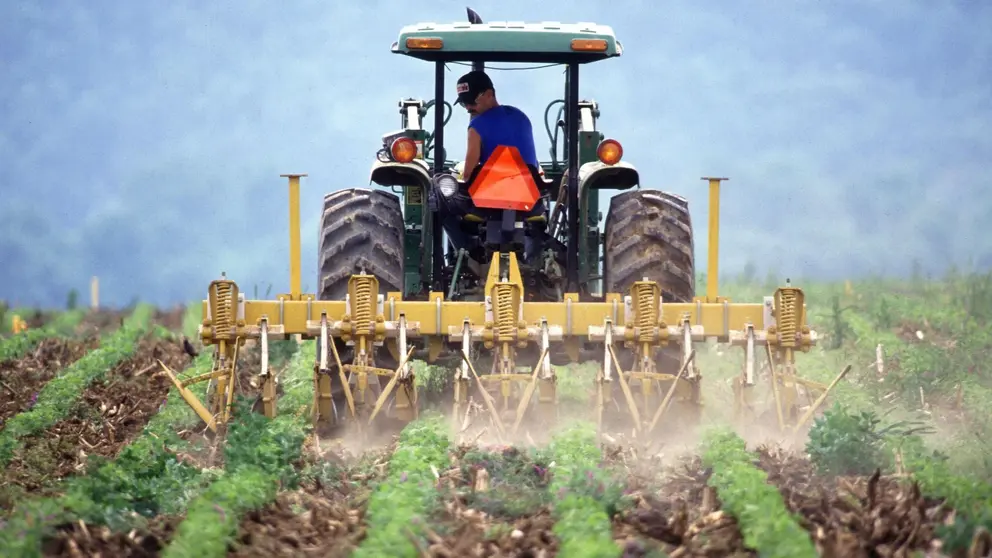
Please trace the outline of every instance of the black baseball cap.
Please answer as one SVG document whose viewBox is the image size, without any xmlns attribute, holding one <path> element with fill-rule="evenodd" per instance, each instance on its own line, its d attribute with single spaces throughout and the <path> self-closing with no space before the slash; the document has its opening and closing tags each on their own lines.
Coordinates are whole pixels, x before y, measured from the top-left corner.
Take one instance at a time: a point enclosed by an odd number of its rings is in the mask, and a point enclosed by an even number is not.
<svg viewBox="0 0 992 558">
<path fill-rule="evenodd" d="M 488 75 L 484 71 L 478 70 L 474 70 L 461 77 L 457 82 L 457 103 L 462 104 L 470 104 L 474 102 L 479 94 L 494 88 L 493 83 Z"/>
</svg>

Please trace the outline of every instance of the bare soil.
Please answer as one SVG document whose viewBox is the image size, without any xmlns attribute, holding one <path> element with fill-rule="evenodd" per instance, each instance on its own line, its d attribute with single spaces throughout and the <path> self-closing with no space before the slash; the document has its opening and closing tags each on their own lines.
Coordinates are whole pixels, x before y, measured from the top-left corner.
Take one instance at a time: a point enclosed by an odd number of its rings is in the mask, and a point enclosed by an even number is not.
<svg viewBox="0 0 992 558">
<path fill-rule="evenodd" d="M 364 517 L 365 503 L 363 498 L 350 494 L 346 488 L 321 485 L 312 485 L 298 491 L 281 493 L 273 504 L 263 509 L 248 514 L 241 523 L 237 539 L 229 556 L 240 557 L 298 556 L 313 557 L 346 557 L 356 548 L 357 544 L 365 535 Z"/>
<path fill-rule="evenodd" d="M 153 322 L 162 326 L 172 331 L 179 331 L 182 327 L 186 308 L 182 305 L 178 305 L 168 310 L 156 309 L 153 319 Z"/>
<path fill-rule="evenodd" d="M 547 489 L 548 479 L 546 465 L 533 462 L 515 447 L 497 446 L 490 448 L 486 458 L 469 460 L 467 454 L 480 448 L 465 444 L 455 452 L 452 467 L 440 474 L 440 485 L 446 496 L 443 506 L 427 525 L 414 526 L 428 540 L 428 546 L 423 549 L 428 556 L 453 558 L 459 556 L 552 556 L 558 551 L 558 540 L 552 531 L 554 520 L 544 498 L 539 498 Z"/>
<path fill-rule="evenodd" d="M 230 557 L 313 556 L 342 558 L 350 555 L 366 535 L 365 512 L 373 483 L 385 476 L 392 448 L 370 452 L 362 459 L 331 448 L 323 449 L 314 444 L 312 436 L 308 445 L 308 464 L 315 465 L 322 462 L 334 464 L 333 472 L 315 477 L 305 482 L 295 491 L 282 492 L 272 504 L 246 515 L 241 522 L 237 538 L 229 553 Z"/>
<path fill-rule="evenodd" d="M 804 528 L 811 533 L 821 555 L 831 557 L 910 557 L 915 551 L 939 552 L 941 547 L 936 538 L 937 527 L 951 517 L 951 511 L 939 500 L 923 497 L 917 484 L 897 477 L 882 477 L 879 472 L 869 477 L 840 478 L 829 482 L 816 475 L 813 465 L 806 459 L 763 446 L 758 452 L 760 457 L 759 466 L 768 473 L 769 482 L 779 488 L 790 511 L 800 516 Z"/>
<path fill-rule="evenodd" d="M 47 557 L 68 557 L 72 558 L 89 557 L 115 557 L 148 558 L 159 556 L 174 533 L 182 518 L 177 516 L 160 516 L 151 520 L 145 529 L 125 533 L 112 531 L 104 526 L 87 525 L 81 521 L 62 526 L 53 537 L 46 540 L 43 546 L 43 555 Z"/>
<path fill-rule="evenodd" d="M 754 552 L 746 549 L 736 520 L 720 510 L 715 492 L 707 486 L 709 474 L 698 457 L 685 457 L 663 470 L 661 477 L 643 472 L 651 469 L 648 463 L 634 463 L 635 473 L 629 481 L 635 506 L 614 517 L 614 539 L 624 547 L 624 556 L 633 557 L 647 556 L 650 550 L 662 550 L 674 557 L 757 556 Z"/>
<path fill-rule="evenodd" d="M 182 368 L 190 359 L 175 341 L 146 339 L 141 341 L 134 357 L 120 363 L 109 371 L 105 379 L 88 387 L 81 396 L 79 409 L 40 434 L 27 438 L 24 445 L 0 476 L 5 489 L 0 492 L 0 507 L 9 508 L 20 491 L 41 493 L 64 477 L 84 470 L 88 455 L 115 456 L 119 450 L 138 434 L 164 401 L 171 386 L 169 379 L 158 369 L 157 358 L 172 368 Z"/>
<path fill-rule="evenodd" d="M 951 514 L 937 501 L 921 497 L 916 486 L 901 479 L 878 476 L 826 480 L 817 476 L 806 458 L 773 448 L 761 447 L 758 465 L 768 473 L 769 483 L 779 488 L 788 506 L 811 536 L 823 557 L 877 557 L 942 556 L 934 529 Z M 634 505 L 613 518 L 613 537 L 623 558 L 656 556 L 659 550 L 672 557 L 752 557 L 758 554 L 746 548 L 737 522 L 720 508 L 719 497 L 706 485 L 709 474 L 698 457 L 688 455 L 673 465 L 650 472 L 651 459 L 632 467 L 627 486 Z M 480 484 L 478 467 L 466 467 L 462 460 L 469 447 L 455 452 L 452 467 L 439 473 L 439 487 L 444 496 L 441 507 L 429 517 L 410 525 L 410 537 L 419 543 L 421 555 L 442 558 L 465 557 L 554 557 L 559 549 L 552 515 L 546 503 L 515 508 L 495 501 L 514 494 L 504 481 L 521 482 L 521 468 L 512 472 L 505 464 L 493 465 L 493 475 Z M 275 502 L 243 517 L 229 557 L 306 556 L 348 557 L 366 536 L 365 509 L 375 481 L 385 476 L 389 452 L 362 464 L 340 464 L 339 472 L 306 482 L 298 490 L 281 492 Z M 180 518 L 158 518 L 145 529 L 125 534 L 111 533 L 97 526 L 66 525 L 46 545 L 46 556 L 157 556 L 173 532 Z M 976 558 L 987 555 L 987 533 L 965 557 Z M 542 472 L 534 472 L 537 483 Z"/>
<path fill-rule="evenodd" d="M 19 359 L 0 363 L 0 389 L 4 393 L 0 399 L 0 425 L 16 414 L 29 409 L 41 388 L 61 371 L 98 346 L 100 340 L 96 337 L 89 337 L 81 340 L 54 338 L 45 339 L 30 353 Z"/>
<path fill-rule="evenodd" d="M 12 361 L 0 362 L 0 425 L 16 414 L 30 409 L 34 399 L 42 387 L 62 370 L 81 358 L 88 352 L 99 347 L 99 334 L 118 328 L 128 312 L 103 310 L 86 315 L 80 327 L 78 338 L 48 338 L 43 340 L 27 355 Z M 178 329 L 183 323 L 184 307 L 178 307 L 168 311 L 157 310 L 152 322 L 173 330 Z"/>
<path fill-rule="evenodd" d="M 118 329 L 130 313 L 130 311 L 115 310 L 107 309 L 87 312 L 84 316 L 82 321 L 77 329 L 77 334 L 84 335 L 98 335 Z"/>
</svg>

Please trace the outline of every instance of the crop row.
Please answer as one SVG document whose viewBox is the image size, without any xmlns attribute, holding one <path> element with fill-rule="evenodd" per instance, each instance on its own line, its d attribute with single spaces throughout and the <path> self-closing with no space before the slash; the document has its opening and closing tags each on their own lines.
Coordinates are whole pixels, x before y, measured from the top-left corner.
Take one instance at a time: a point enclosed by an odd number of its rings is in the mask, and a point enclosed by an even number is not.
<svg viewBox="0 0 992 558">
<path fill-rule="evenodd" d="M 435 472 L 447 464 L 450 441 L 447 434 L 447 427 L 443 420 L 437 417 L 423 417 L 409 425 L 402 431 L 397 445 L 390 459 L 387 478 L 377 486 L 370 498 L 366 515 L 368 534 L 354 554 L 355 558 L 389 556 L 416 558 L 420 553 L 408 536 L 407 531 L 415 520 L 423 520 L 438 498 Z"/>
<path fill-rule="evenodd" d="M 26 502 L 11 518 L 0 538 L 4 556 L 39 556 L 42 541 L 54 525 L 70 519 L 108 525 L 117 530 L 134 526 L 137 517 L 186 514 L 164 554 L 168 556 L 223 556 L 236 535 L 242 516 L 273 501 L 279 490 L 294 484 L 309 423 L 307 412 L 310 402 L 314 345 L 311 341 L 299 348 L 282 377 L 283 394 L 279 400 L 279 417 L 271 421 L 241 404 L 225 435 L 223 469 L 201 469 L 175 456 L 187 443 L 176 434 L 178 426 L 194 424 L 199 420 L 173 389 L 169 391 L 168 401 L 150 421 L 141 436 L 126 446 L 115 460 L 97 459 L 86 475 L 65 481 L 64 496 Z M 388 477 L 373 492 L 365 518 L 369 529 L 355 556 L 416 556 L 420 553 L 410 538 L 417 519 L 427 518 L 439 499 L 435 474 L 449 462 L 450 442 L 443 419 L 423 418 L 406 427 L 390 460 Z M 593 429 L 580 425 L 557 435 L 547 449 L 549 461 L 554 461 L 549 492 L 561 556 L 614 557 L 621 553 L 612 536 L 611 519 L 620 498 L 616 485 L 603 466 Z M 722 433 L 709 437 L 703 462 L 714 471 L 708 483 L 717 489 L 725 510 L 737 518 L 747 545 L 768 556 L 816 556 L 811 541 L 786 510 L 780 494 L 753 463 L 756 457 L 745 450 L 744 442 L 732 434 Z M 38 399 L 55 418 L 68 412 L 86 386 L 124 357 L 148 326 L 149 312 L 142 307 L 92 355 L 101 355 L 100 373 L 85 358 L 48 384 L 75 386 L 75 393 L 67 387 L 50 389 Z M 55 423 L 37 417 L 22 424 L 11 439 L 15 440 Z M 182 375 L 196 375 L 210 370 L 210 354 L 203 354 Z M 191 387 L 201 397 L 206 386 L 201 383 Z M 69 397 L 56 406 L 53 393 Z"/>
<path fill-rule="evenodd" d="M 83 319 L 85 313 L 79 309 L 59 314 L 52 322 L 40 328 L 29 329 L 6 338 L 0 339 L 0 362 L 17 359 L 31 351 L 38 343 L 47 338 L 56 337 L 70 336 Z"/>
<path fill-rule="evenodd" d="M 606 470 L 600 467 L 601 454 L 596 441 L 595 431 L 585 424 L 572 427 L 555 436 L 550 445 L 550 457 L 555 464 L 549 489 L 555 497 L 552 509 L 555 519 L 553 530 L 559 541 L 561 555 L 582 558 L 611 558 L 619 555 L 620 550 L 612 538 L 611 516 L 613 511 L 604 505 L 612 501 L 607 491 L 614 486 L 606 476 Z"/>
<path fill-rule="evenodd" d="M 224 471 L 206 489 L 190 502 L 185 518 L 179 526 L 170 544 L 162 556 L 225 556 L 229 544 L 237 534 L 240 519 L 245 513 L 260 508 L 274 500 L 279 489 L 295 483 L 298 479 L 294 465 L 301 459 L 303 442 L 309 426 L 308 403 L 311 392 L 310 374 L 315 352 L 314 342 L 308 342 L 293 356 L 284 375 L 284 394 L 279 398 L 276 419 L 270 419 L 251 411 L 249 402 L 238 404 L 236 418 L 230 423 L 224 443 Z"/>
<path fill-rule="evenodd" d="M 746 546 L 757 551 L 761 556 L 791 558 L 814 557 L 818 555 L 808 534 L 788 510 L 778 489 L 767 482 L 767 474 L 755 465 L 757 456 L 747 451 L 745 441 L 731 431 L 718 430 L 708 433 L 702 457 L 703 463 L 713 471 L 707 483 L 716 490 L 723 509 L 736 518 Z"/>
<path fill-rule="evenodd" d="M 421 553 L 415 541 L 423 538 L 416 524 L 429 521 L 436 514 L 442 493 L 438 491 L 438 472 L 451 462 L 449 451 L 453 450 L 445 421 L 439 417 L 424 417 L 410 424 L 404 429 L 390 459 L 387 478 L 378 485 L 370 499 L 365 516 L 369 533 L 355 553 L 356 557 L 388 555 L 417 557 Z M 620 499 L 621 490 L 601 467 L 601 456 L 593 430 L 582 424 L 558 434 L 547 449 L 539 450 L 534 462 L 555 463 L 546 498 L 529 496 L 527 502 L 551 501 L 556 522 L 554 532 L 559 541 L 561 555 L 596 558 L 619 556 L 620 550 L 612 538 L 611 518 Z M 519 506 L 514 502 L 497 502 L 492 499 L 520 497 L 515 490 L 501 490 L 479 499 L 476 503 L 491 509 L 511 510 Z M 470 462 L 488 463 L 498 469 L 515 468 L 498 455 L 478 452 L 464 457 Z M 494 478 L 493 483 L 505 482 Z M 524 482 L 521 478 L 511 482 Z"/>
<path fill-rule="evenodd" d="M 54 525 L 74 519 L 121 528 L 132 525 L 136 517 L 149 517 L 182 505 L 184 493 L 195 489 L 195 481 L 200 475 L 200 470 L 177 460 L 175 454 L 165 448 L 165 441 L 181 447 L 185 442 L 176 435 L 176 425 L 191 425 L 198 419 L 176 394 L 170 392 L 168 404 L 151 418 L 141 435 L 125 446 L 114 461 L 91 455 L 87 474 L 65 480 L 61 487 L 62 496 L 25 500 L 11 514 L 4 529 L 0 533 L 0 548 L 3 556 L 37 556 L 41 554 L 41 544 Z M 150 315 L 150 309 L 138 307 L 122 328 L 105 340 L 101 349 L 90 353 L 45 386 L 57 385 L 52 393 L 68 393 L 73 403 L 88 384 L 99 379 L 118 362 L 130 355 L 142 334 L 147 332 Z M 210 369 L 210 355 L 203 355 L 182 375 L 203 373 Z M 47 420 L 60 420 L 50 405 Z M 199 384 L 190 388 L 202 395 L 206 384 Z M 70 391 L 68 387 L 58 388 L 59 384 L 74 386 L 76 391 Z M 67 400 L 62 409 L 72 409 Z M 155 327 L 154 334 L 165 333 Z"/>
<path fill-rule="evenodd" d="M 18 414 L 11 418 L 0 433 L 0 467 L 7 466 L 24 437 L 43 431 L 67 416 L 77 404 L 80 396 L 91 383 L 101 378 L 118 363 L 132 355 L 139 340 L 148 330 L 152 314 L 152 307 L 142 305 L 138 307 L 119 329 L 101 341 L 101 346 L 78 360 L 46 384 L 39 393 L 35 405 L 29 410 Z"/>
<path fill-rule="evenodd" d="M 186 520 L 180 524 L 172 544 L 165 552 L 170 555 L 185 555 L 188 547 L 195 544 L 197 556 L 214 549 L 222 555 L 242 512 L 264 504 L 274 496 L 279 483 L 294 476 L 293 465 L 300 453 L 305 429 L 309 382 L 307 359 L 314 359 L 312 342 L 306 351 L 298 351 L 283 385 L 288 388 L 279 401 L 280 417 L 273 422 L 242 407 L 227 432 L 224 470 L 203 469 L 180 458 L 183 451 L 193 449 L 176 432 L 200 420 L 174 390 L 170 391 L 166 402 L 150 420 L 141 435 L 126 446 L 114 460 L 92 457 L 88 474 L 64 481 L 60 497 L 36 499 L 22 502 L 10 516 L 0 535 L 0 554 L 7 556 L 39 556 L 42 543 L 56 525 L 75 520 L 104 525 L 118 531 L 137 527 L 153 516 L 179 514 L 188 508 Z M 180 376 L 189 377 L 209 371 L 212 361 L 210 353 L 204 353 Z M 203 397 L 207 384 L 199 383 L 190 387 L 197 396 Z M 188 330 L 196 321 L 188 318 L 183 329 Z"/>
</svg>

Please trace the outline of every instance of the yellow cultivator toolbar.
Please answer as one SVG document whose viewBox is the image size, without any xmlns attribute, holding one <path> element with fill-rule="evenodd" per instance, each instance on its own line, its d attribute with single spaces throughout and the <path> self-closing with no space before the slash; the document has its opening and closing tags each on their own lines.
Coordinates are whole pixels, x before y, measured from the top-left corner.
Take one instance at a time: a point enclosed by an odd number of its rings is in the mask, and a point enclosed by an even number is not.
<svg viewBox="0 0 992 558">
<path fill-rule="evenodd" d="M 742 348 L 742 370 L 734 385 L 738 414 L 743 417 L 752 406 L 750 394 L 757 383 L 756 355 L 762 345 L 769 361 L 778 427 L 797 431 L 823 401 L 830 388 L 796 376 L 795 354 L 808 351 L 816 342 L 816 335 L 807 325 L 803 290 L 787 285 L 759 303 L 733 303 L 716 295 L 716 289 L 689 303 L 664 303 L 660 286 L 650 279 L 634 282 L 627 293 L 608 293 L 596 301 L 581 301 L 577 293 L 564 293 L 562 302 L 527 302 L 516 253 L 494 253 L 486 276 L 483 301 L 448 301 L 442 292 L 430 292 L 425 300 L 404 300 L 400 292 L 381 293 L 377 276 L 361 273 L 350 277 L 345 300 L 319 300 L 296 287 L 273 300 L 246 300 L 235 282 L 225 277 L 211 282 L 204 304 L 200 340 L 217 348 L 213 372 L 183 382 L 169 373 L 184 398 L 212 429 L 229 418 L 239 347 L 254 339 L 261 350 L 261 407 L 266 416 L 276 416 L 276 385 L 268 365 L 268 341 L 298 336 L 317 340 L 314 380 L 313 418 L 318 424 L 371 423 L 382 415 L 405 422 L 417 417 L 419 405 L 411 358 L 434 362 L 447 353 L 461 359 L 452 369 L 452 415 L 459 421 L 471 393 L 480 396 L 500 436 L 519 429 L 524 420 L 554 420 L 557 401 L 555 362 L 578 362 L 583 355 L 596 354 L 600 369 L 590 392 L 596 421 L 602 424 L 608 414 L 637 435 L 654 431 L 669 410 L 668 423 L 697 421 L 701 404 L 701 374 L 693 346 L 711 340 Z M 822 395 L 800 417 L 797 384 Z M 203 404 L 186 386 L 199 381 L 212 381 L 209 400 Z M 292 257 L 298 262 L 299 242 L 291 239 Z M 291 190 L 298 189 L 298 176 L 290 176 Z M 481 371 L 476 368 L 483 356 L 489 365 Z M 298 283 L 298 266 L 292 266 L 294 283 Z M 716 250 L 711 244 L 711 272 Z M 377 366 L 386 360 L 396 366 Z"/>
</svg>

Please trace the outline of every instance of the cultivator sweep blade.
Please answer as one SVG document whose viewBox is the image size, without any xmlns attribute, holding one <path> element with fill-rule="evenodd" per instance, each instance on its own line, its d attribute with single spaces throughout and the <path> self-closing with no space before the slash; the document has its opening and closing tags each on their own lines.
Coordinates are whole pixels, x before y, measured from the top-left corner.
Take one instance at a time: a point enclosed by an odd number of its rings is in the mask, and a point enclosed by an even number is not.
<svg viewBox="0 0 992 558">
<path fill-rule="evenodd" d="M 351 276 L 346 301 L 317 301 L 310 295 L 282 295 L 276 300 L 244 300 L 234 282 L 224 278 L 211 283 L 200 333 L 203 343 L 217 346 L 213 372 L 182 382 L 169 372 L 182 395 L 211 428 L 229 417 L 238 348 L 247 340 L 258 340 L 263 353 L 261 388 L 264 414 L 275 417 L 275 386 L 267 365 L 267 341 L 292 335 L 318 340 L 314 374 L 313 420 L 319 424 L 359 423 L 368 426 L 382 416 L 405 422 L 418 417 L 418 398 L 411 358 L 435 361 L 447 350 L 460 352 L 461 363 L 452 371 L 454 390 L 452 418 L 462 422 L 471 393 L 479 395 L 499 437 L 518 431 L 523 424 L 549 426 L 556 419 L 558 378 L 550 356 L 563 355 L 577 363 L 580 352 L 599 351 L 603 358 L 593 387 L 595 418 L 602 427 L 605 414 L 616 417 L 637 436 L 655 433 L 660 422 L 690 426 L 700 417 L 702 377 L 693 345 L 710 339 L 744 348 L 744 365 L 735 386 L 738 415 L 743 417 L 753 406 L 751 394 L 756 384 L 756 348 L 764 345 L 770 361 L 779 427 L 797 429 L 815 411 L 830 388 L 801 379 L 795 373 L 795 353 L 808 351 L 816 342 L 816 334 L 806 325 L 803 292 L 787 285 L 760 304 L 717 302 L 664 303 L 659 286 L 650 280 L 637 281 L 626 295 L 611 292 L 598 301 L 580 301 L 577 293 L 564 294 L 564 302 L 527 302 L 515 253 L 494 254 L 488 273 L 483 302 L 445 301 L 443 293 L 431 292 L 427 301 L 407 301 L 398 293 L 378 294 L 378 280 L 368 273 Z M 820 399 L 800 418 L 797 385 L 822 392 Z M 205 379 L 213 383 L 207 404 L 202 404 L 186 386 Z M 395 369 L 376 366 L 375 357 L 383 346 L 400 361 Z M 669 367 L 658 354 L 676 348 L 679 356 Z M 376 394 L 368 380 L 373 376 L 387 381 Z M 479 357 L 492 358 L 488 367 L 478 371 Z M 337 347 L 346 346 L 352 358 L 345 360 Z M 344 405 L 335 404 L 335 391 Z"/>
</svg>

